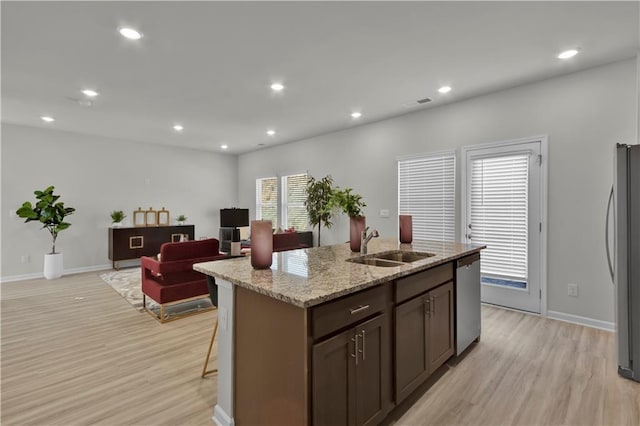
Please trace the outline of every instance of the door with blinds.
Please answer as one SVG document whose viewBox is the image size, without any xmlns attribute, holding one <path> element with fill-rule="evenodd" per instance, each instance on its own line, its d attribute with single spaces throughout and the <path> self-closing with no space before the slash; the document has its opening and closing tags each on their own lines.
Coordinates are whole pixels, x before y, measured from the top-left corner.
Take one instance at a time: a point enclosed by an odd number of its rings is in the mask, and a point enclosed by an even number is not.
<svg viewBox="0 0 640 426">
<path fill-rule="evenodd" d="M 473 147 L 466 149 L 465 156 L 465 208 L 463 224 L 464 237 L 467 242 L 484 244 L 488 247 L 482 252 L 481 271 L 481 297 L 483 302 L 531 312 L 540 313 L 541 307 L 541 233 L 542 229 L 541 212 L 541 141 L 527 141 L 487 147 Z"/>
</svg>

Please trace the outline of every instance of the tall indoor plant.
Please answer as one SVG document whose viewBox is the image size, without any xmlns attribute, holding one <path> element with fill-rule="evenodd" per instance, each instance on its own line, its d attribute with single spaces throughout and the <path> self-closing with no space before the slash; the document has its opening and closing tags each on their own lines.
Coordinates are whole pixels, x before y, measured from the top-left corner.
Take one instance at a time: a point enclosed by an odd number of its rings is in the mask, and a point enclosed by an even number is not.
<svg viewBox="0 0 640 426">
<path fill-rule="evenodd" d="M 51 235 L 52 239 L 52 248 L 51 253 L 45 254 L 44 265 L 44 278 L 51 279 L 62 277 L 63 267 L 63 260 L 62 253 L 56 253 L 56 249 L 55 245 L 59 232 L 69 228 L 71 224 L 64 221 L 65 217 L 73 213 L 76 208 L 69 207 L 65 207 L 63 202 L 58 202 L 60 196 L 53 193 L 55 186 L 51 186 L 42 191 L 38 190 L 34 191 L 37 200 L 34 206 L 30 201 L 25 201 L 20 208 L 16 212 L 19 217 L 27 219 L 24 222 L 37 221 L 42 224 L 42 229 L 47 229 Z"/>
<path fill-rule="evenodd" d="M 361 239 L 361 235 L 366 226 L 366 219 L 362 210 L 366 205 L 363 200 L 361 195 L 352 192 L 351 188 L 340 189 L 336 188 L 333 192 L 330 204 L 331 208 L 337 208 L 350 217 L 350 247 L 352 251 L 360 251 Z"/>
<path fill-rule="evenodd" d="M 333 195 L 333 181 L 332 176 L 328 175 L 318 181 L 310 175 L 305 190 L 306 196 L 305 205 L 309 219 L 309 223 L 313 226 L 318 226 L 318 247 L 321 243 L 320 232 L 323 225 L 329 229 L 332 225 L 331 219 L 333 214 L 331 206 L 331 202 Z"/>
</svg>

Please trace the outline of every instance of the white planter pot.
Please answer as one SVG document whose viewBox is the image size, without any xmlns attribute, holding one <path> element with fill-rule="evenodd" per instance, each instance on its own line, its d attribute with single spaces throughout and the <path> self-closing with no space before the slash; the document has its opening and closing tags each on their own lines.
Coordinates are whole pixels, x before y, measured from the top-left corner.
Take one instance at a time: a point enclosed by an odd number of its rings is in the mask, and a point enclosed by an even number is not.
<svg viewBox="0 0 640 426">
<path fill-rule="evenodd" d="M 55 279 L 60 278 L 63 274 L 63 253 L 57 253 L 53 254 L 44 254 L 44 275 L 46 279 Z"/>
<path fill-rule="evenodd" d="M 112 228 L 118 228 L 123 227 L 123 222 L 113 222 L 112 224 Z"/>
</svg>

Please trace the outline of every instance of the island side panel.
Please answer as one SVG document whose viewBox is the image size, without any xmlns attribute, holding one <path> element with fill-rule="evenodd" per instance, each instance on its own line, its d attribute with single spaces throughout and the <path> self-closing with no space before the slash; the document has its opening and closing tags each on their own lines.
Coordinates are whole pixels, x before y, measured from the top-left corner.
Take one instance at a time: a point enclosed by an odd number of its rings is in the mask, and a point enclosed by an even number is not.
<svg viewBox="0 0 640 426">
<path fill-rule="evenodd" d="M 236 287 L 235 302 L 235 343 L 234 366 L 235 388 L 234 419 L 236 425 L 309 425 L 309 362 L 307 338 L 307 310 L 240 287 Z"/>
</svg>

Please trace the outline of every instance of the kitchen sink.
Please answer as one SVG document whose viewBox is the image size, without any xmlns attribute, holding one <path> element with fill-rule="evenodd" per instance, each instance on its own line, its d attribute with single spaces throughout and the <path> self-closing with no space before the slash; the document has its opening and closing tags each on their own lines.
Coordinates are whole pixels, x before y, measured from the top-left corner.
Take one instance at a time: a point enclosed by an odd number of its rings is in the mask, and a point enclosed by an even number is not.
<svg viewBox="0 0 640 426">
<path fill-rule="evenodd" d="M 347 261 L 371 266 L 386 267 L 393 267 L 402 266 L 401 262 L 387 260 L 369 257 L 359 257 L 347 259 Z"/>
<path fill-rule="evenodd" d="M 415 252 L 395 251 L 395 252 L 388 253 L 376 255 L 375 256 L 376 259 L 381 259 L 393 261 L 397 262 L 410 263 L 417 261 L 422 260 L 429 257 L 436 256 L 433 253 Z"/>
<path fill-rule="evenodd" d="M 404 264 L 415 262 L 436 255 L 432 253 L 414 252 L 396 251 L 384 253 L 375 254 L 347 259 L 347 261 L 371 266 L 388 267 L 394 267 L 401 266 Z"/>
</svg>

